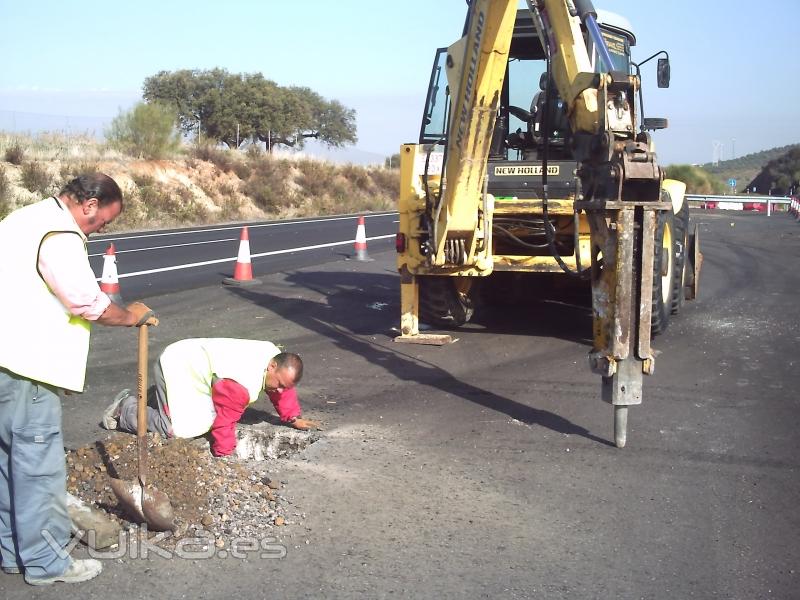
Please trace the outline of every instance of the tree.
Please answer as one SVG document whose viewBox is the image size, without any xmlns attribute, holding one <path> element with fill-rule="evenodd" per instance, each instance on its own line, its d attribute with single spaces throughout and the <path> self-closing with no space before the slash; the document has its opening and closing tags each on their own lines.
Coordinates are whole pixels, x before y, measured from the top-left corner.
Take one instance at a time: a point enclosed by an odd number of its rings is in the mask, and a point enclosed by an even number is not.
<svg viewBox="0 0 800 600">
<path fill-rule="evenodd" d="M 127 112 L 121 112 L 112 122 L 106 133 L 106 138 L 112 146 L 127 154 L 141 158 L 154 159 L 160 159 L 176 151 L 180 144 L 180 135 L 176 128 L 176 118 L 172 108 L 156 103 L 152 104 L 138 103 L 134 108 Z"/>
<path fill-rule="evenodd" d="M 329 146 L 339 147 L 356 142 L 355 111 L 347 108 L 336 100 L 328 101 L 311 89 L 303 87 L 282 87 L 260 74 L 230 74 L 225 69 L 203 70 L 162 71 L 144 81 L 143 95 L 147 102 L 165 102 L 174 107 L 179 119 L 181 130 L 188 135 L 200 130 L 205 137 L 225 143 L 233 148 L 238 140 L 250 138 L 291 147 L 302 147 L 306 138 L 315 138 Z"/>
<path fill-rule="evenodd" d="M 748 185 L 748 189 L 752 189 L 761 194 L 784 195 L 795 193 L 800 187 L 800 146 L 794 146 L 780 156 L 768 162 L 761 171 Z"/>
</svg>

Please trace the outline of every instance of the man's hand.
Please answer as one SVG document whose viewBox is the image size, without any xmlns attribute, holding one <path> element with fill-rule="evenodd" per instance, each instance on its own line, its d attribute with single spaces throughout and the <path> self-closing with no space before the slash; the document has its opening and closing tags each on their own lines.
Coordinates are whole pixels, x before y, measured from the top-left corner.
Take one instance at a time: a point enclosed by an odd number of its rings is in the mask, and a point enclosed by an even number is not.
<svg viewBox="0 0 800 600">
<path fill-rule="evenodd" d="M 158 319 L 154 314 L 153 310 L 141 302 L 133 302 L 126 307 L 126 310 L 133 314 L 136 320 L 132 325 L 134 325 L 138 327 L 146 324 L 152 326 L 156 326 L 160 323 Z"/>
<path fill-rule="evenodd" d="M 320 423 L 316 421 L 307 419 L 299 418 L 294 419 L 290 424 L 293 428 L 300 430 L 307 430 L 312 429 L 321 431 L 323 430 Z"/>
</svg>

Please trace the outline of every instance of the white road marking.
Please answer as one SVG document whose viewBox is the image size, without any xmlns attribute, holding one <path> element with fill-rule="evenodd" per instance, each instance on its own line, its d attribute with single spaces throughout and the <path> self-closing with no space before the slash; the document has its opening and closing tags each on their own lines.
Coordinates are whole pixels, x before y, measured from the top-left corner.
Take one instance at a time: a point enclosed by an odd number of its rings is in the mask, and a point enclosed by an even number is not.
<svg viewBox="0 0 800 600">
<path fill-rule="evenodd" d="M 237 260 L 237 256 L 198 262 L 146 270 L 128 273 L 121 273 L 117 275 L 119 279 L 163 272 L 186 269 L 196 267 L 235 261 Z M 251 255 L 251 259 L 260 257 L 312 250 L 343 245 L 354 244 L 353 240 L 348 240 L 344 241 L 328 243 L 259 253 Z M 395 238 L 395 233 L 381 236 L 368 237 L 366 241 L 390 238 Z M 100 277 L 96 279 L 100 282 Z"/>
<path fill-rule="evenodd" d="M 120 254 L 132 252 L 140 252 L 144 251 L 179 247 L 225 242 L 239 241 L 239 238 L 226 238 L 226 239 L 202 241 L 182 244 L 164 245 L 160 246 L 126 250 L 115 250 L 115 254 Z M 89 254 L 89 257 L 105 256 L 105 252 L 100 252 L 102 253 Z"/>
<path fill-rule="evenodd" d="M 258 224 L 248 224 L 205 229 L 199 230 L 183 230 L 168 232 L 149 233 L 145 234 L 130 236 L 96 239 L 89 239 L 87 243 L 103 243 L 118 240 L 129 240 L 174 235 L 181 235 L 195 233 L 201 233 L 232 230 L 239 230 L 246 226 L 250 229 L 288 225 L 298 225 L 343 220 L 358 219 L 358 215 L 354 216 L 347 216 L 295 221 L 286 221 Z M 366 218 L 383 217 L 395 214 L 395 210 L 391 212 L 374 214 L 368 214 L 362 215 Z"/>
</svg>

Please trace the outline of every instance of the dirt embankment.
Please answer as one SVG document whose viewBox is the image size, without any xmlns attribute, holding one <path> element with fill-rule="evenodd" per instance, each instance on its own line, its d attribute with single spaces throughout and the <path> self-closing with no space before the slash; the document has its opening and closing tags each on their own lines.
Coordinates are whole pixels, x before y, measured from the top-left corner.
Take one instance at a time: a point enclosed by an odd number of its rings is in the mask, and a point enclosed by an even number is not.
<svg viewBox="0 0 800 600">
<path fill-rule="evenodd" d="M 56 193 L 69 180 L 85 172 L 104 171 L 118 182 L 125 196 L 125 211 L 107 230 L 111 231 L 209 224 L 223 222 L 262 219 L 278 219 L 395 209 L 399 186 L 399 171 L 378 166 L 339 165 L 306 157 L 279 157 L 255 151 L 243 152 L 210 147 L 187 148 L 179 155 L 167 160 L 143 160 L 126 157 L 95 143 L 54 143 L 43 146 L 34 140 L 21 145 L 19 153 L 13 157 L 3 148 L 13 142 L 0 136 L 0 218 L 15 208 Z"/>
</svg>

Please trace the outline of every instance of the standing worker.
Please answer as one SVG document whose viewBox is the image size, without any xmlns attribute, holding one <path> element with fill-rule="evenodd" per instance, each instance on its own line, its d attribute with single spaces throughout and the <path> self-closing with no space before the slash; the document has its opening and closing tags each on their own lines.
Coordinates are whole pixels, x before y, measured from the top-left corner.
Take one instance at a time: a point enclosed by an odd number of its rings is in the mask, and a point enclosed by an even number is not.
<svg viewBox="0 0 800 600">
<path fill-rule="evenodd" d="M 66 471 L 59 391 L 83 392 L 92 321 L 115 326 L 134 326 L 159 323 L 147 305 L 136 302 L 126 308 L 115 304 L 100 290 L 88 260 L 86 238 L 114 220 L 122 211 L 122 193 L 116 182 L 105 174 L 86 174 L 70 181 L 58 195 L 18 209 L 0 222 L 0 281 L 4 282 L 0 300 L 0 489 L 0 568 L 6 573 L 24 573 L 25 581 L 32 585 L 85 581 L 101 573 L 102 564 L 94 559 L 73 560 L 63 551 L 70 539 L 71 523 L 66 506 Z"/>
<path fill-rule="evenodd" d="M 211 452 L 216 456 L 230 455 L 236 448 L 235 427 L 248 405 L 256 401 L 263 389 L 283 421 L 296 429 L 306 430 L 320 428 L 317 422 L 303 419 L 295 388 L 303 374 L 303 363 L 298 355 L 281 351 L 275 344 L 267 341 L 227 338 L 192 338 L 175 342 L 166 347 L 153 369 L 154 396 L 147 410 L 148 430 L 166 437 L 191 438 L 211 432 Z M 102 423 L 105 428 L 137 433 L 137 398 L 124 389 L 103 414 Z"/>
</svg>

